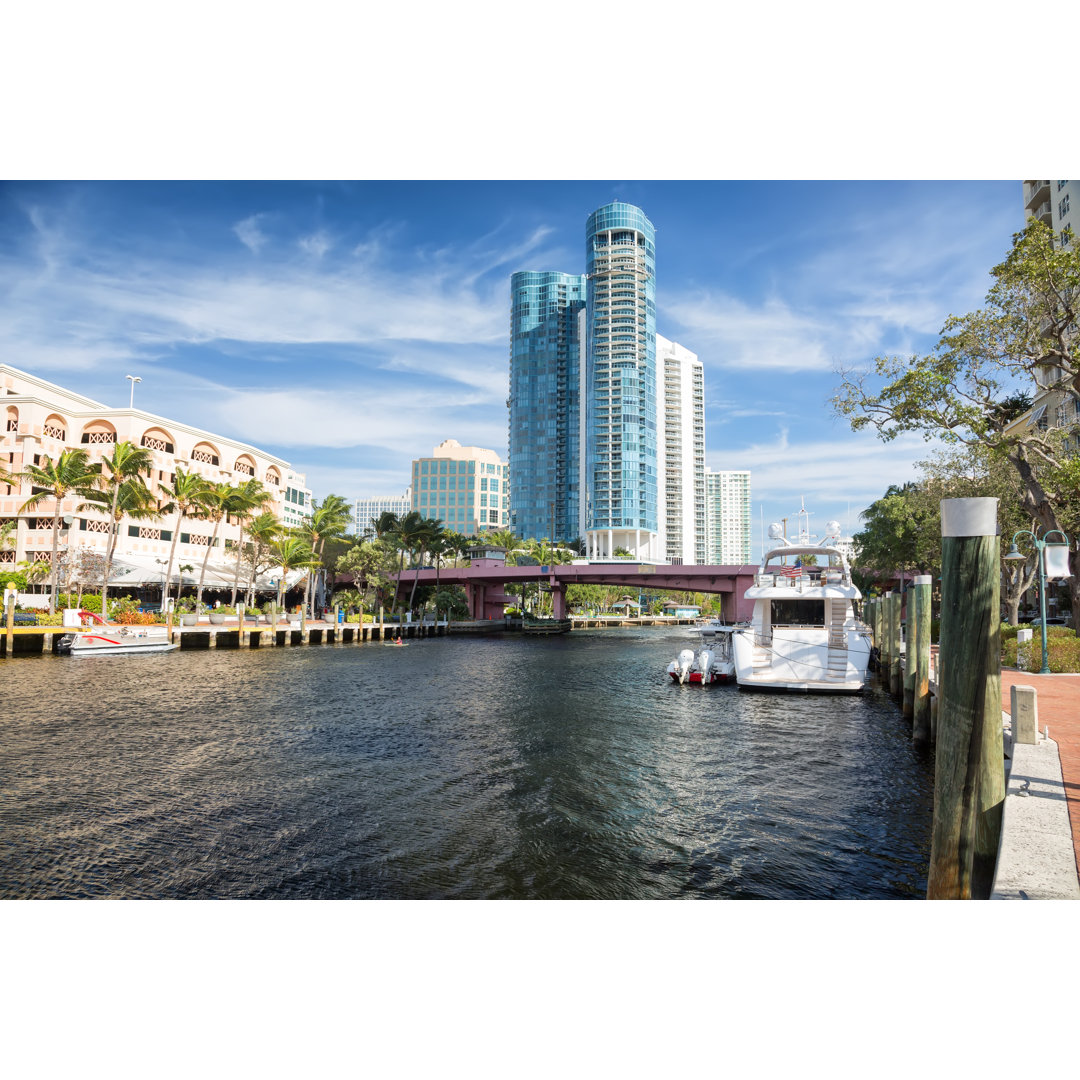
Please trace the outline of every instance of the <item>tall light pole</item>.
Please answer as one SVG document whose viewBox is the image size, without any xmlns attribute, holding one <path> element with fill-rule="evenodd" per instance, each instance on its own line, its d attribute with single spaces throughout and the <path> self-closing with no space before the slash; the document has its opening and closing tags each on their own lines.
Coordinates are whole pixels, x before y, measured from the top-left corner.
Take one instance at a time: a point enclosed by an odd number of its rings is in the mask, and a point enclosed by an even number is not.
<svg viewBox="0 0 1080 1080">
<path fill-rule="evenodd" d="M 1050 570 L 1052 577 L 1070 577 L 1068 565 L 1068 537 L 1059 530 L 1050 530 L 1041 540 L 1028 530 L 1019 530 L 1014 535 L 1010 550 L 1002 559 L 1010 561 L 1024 561 L 1027 557 L 1017 549 L 1016 538 L 1021 535 L 1030 536 L 1037 550 L 1039 570 L 1039 582 L 1041 626 L 1042 662 L 1040 674 L 1050 674 L 1048 659 L 1046 595 L 1047 561 L 1051 561 Z M 1060 542 L 1048 542 L 1046 538 L 1055 533 L 1063 538 Z"/>
<path fill-rule="evenodd" d="M 130 375 L 126 375 L 125 378 L 131 381 L 131 393 L 130 397 L 129 408 L 133 408 L 133 401 L 135 384 L 141 381 L 142 378 Z"/>
</svg>

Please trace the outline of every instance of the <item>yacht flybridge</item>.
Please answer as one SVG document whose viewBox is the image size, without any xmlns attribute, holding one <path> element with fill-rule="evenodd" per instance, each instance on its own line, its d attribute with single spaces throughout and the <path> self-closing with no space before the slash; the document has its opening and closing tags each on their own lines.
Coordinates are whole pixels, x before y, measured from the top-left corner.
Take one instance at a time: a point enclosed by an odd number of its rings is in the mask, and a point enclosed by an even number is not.
<svg viewBox="0 0 1080 1080">
<path fill-rule="evenodd" d="M 838 546 L 839 525 L 831 521 L 821 543 L 811 543 L 805 533 L 795 544 L 781 536 L 778 525 L 769 529 L 773 547 L 767 552 L 746 598 L 755 601 L 750 625 L 735 628 L 732 639 L 736 679 L 740 688 L 801 692 L 856 693 L 863 690 L 871 647 L 869 630 L 856 615 L 855 604 L 862 596 L 852 581 L 850 566 Z"/>
</svg>

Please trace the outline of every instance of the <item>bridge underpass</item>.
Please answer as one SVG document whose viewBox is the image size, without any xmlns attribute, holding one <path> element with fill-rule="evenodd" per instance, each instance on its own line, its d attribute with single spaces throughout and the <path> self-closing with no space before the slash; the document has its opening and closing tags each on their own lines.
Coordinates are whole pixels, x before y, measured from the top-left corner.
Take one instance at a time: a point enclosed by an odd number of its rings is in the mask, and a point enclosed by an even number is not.
<svg viewBox="0 0 1080 1080">
<path fill-rule="evenodd" d="M 402 588 L 410 588 L 415 577 L 419 585 L 464 585 L 472 619 L 501 619 L 504 606 L 517 601 L 504 592 L 506 585 L 543 583 L 550 588 L 553 599 L 553 614 L 556 619 L 566 619 L 566 588 L 570 585 L 602 585 L 623 587 L 634 592 L 661 590 L 687 591 L 721 595 L 722 616 L 728 623 L 749 619 L 753 605 L 744 601 L 744 593 L 753 583 L 757 565 L 729 566 L 676 566 L 630 563 L 623 565 L 609 563 L 509 566 L 494 558 L 473 558 L 471 567 L 411 570 L 401 572 Z"/>
</svg>

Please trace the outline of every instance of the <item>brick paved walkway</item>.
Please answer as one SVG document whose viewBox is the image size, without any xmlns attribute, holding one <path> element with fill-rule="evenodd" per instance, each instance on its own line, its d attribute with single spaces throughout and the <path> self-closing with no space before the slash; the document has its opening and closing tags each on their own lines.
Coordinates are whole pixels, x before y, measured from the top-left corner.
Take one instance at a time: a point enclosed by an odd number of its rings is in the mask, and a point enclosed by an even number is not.
<svg viewBox="0 0 1080 1080">
<path fill-rule="evenodd" d="M 1080 868 L 1080 675 L 1040 675 L 1008 669 L 1002 669 L 1002 704 L 1005 712 L 1010 712 L 1011 688 L 1015 684 L 1035 686 L 1037 694 L 1038 722 L 1040 732 L 1049 726 L 1049 735 L 1058 745 L 1076 860 Z"/>
</svg>

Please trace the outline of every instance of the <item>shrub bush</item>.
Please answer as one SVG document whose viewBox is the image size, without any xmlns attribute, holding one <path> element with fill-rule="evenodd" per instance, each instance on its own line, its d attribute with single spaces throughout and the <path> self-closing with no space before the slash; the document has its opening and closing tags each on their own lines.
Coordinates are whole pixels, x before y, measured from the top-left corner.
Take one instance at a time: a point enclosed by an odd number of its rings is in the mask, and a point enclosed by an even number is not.
<svg viewBox="0 0 1080 1080">
<path fill-rule="evenodd" d="M 1002 666 L 1039 674 L 1042 664 L 1041 625 L 1022 624 L 1018 626 L 1010 626 L 1003 624 L 1001 629 L 1002 645 Z M 1052 673 L 1080 673 L 1080 639 L 1068 627 L 1052 626 L 1047 628 L 1048 665 Z M 1017 629 L 1033 629 L 1032 640 L 1023 648 L 1018 664 Z"/>
</svg>

